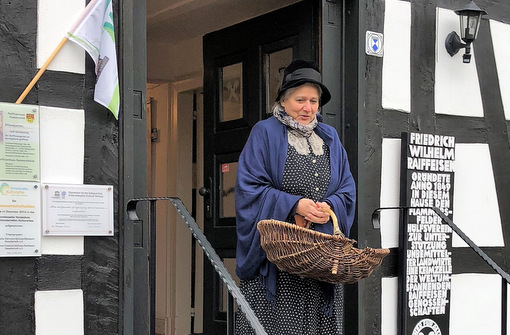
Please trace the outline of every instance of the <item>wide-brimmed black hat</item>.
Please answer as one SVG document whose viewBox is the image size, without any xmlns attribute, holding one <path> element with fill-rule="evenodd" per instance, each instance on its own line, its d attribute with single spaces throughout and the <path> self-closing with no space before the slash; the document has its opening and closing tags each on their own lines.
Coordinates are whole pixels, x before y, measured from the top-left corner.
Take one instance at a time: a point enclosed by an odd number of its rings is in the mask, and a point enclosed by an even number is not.
<svg viewBox="0 0 510 335">
<path fill-rule="evenodd" d="M 311 83 L 319 85 L 322 89 L 322 93 L 320 99 L 320 106 L 324 105 L 331 99 L 331 95 L 328 89 L 322 82 L 322 77 L 320 71 L 310 62 L 302 60 L 293 60 L 284 70 L 284 74 L 281 87 L 279 88 L 277 96 L 275 100 L 278 102 L 283 94 L 287 89 L 299 86 L 306 83 Z"/>
</svg>

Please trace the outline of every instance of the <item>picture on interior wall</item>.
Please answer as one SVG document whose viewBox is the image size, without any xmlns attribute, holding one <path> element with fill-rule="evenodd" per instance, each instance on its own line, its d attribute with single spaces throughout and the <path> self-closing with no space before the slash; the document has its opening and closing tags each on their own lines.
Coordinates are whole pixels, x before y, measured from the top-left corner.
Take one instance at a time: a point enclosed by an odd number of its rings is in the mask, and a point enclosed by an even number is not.
<svg viewBox="0 0 510 335">
<path fill-rule="evenodd" d="M 233 120 L 239 118 L 242 114 L 242 108 L 241 101 L 242 103 L 241 88 L 241 82 L 240 78 L 234 78 L 229 80 L 228 80 L 223 83 L 223 116 L 222 121 L 226 121 Z"/>
<path fill-rule="evenodd" d="M 220 121 L 223 122 L 239 119 L 243 117 L 243 112 L 242 81 L 242 63 L 238 63 L 223 68 L 222 83 L 222 97 L 221 95 L 222 103 Z"/>
</svg>

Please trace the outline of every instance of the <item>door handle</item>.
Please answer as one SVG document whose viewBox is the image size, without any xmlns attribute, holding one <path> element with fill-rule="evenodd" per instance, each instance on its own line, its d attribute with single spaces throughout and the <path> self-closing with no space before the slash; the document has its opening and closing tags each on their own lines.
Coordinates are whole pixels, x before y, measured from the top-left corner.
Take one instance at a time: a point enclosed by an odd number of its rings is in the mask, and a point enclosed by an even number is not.
<svg viewBox="0 0 510 335">
<path fill-rule="evenodd" d="M 210 177 L 208 178 L 209 186 L 210 187 L 206 187 L 202 186 L 198 191 L 199 195 L 203 197 L 204 197 L 205 213 L 205 215 L 207 219 L 211 219 L 212 217 L 212 205 L 211 198 L 212 178 Z"/>
<path fill-rule="evenodd" d="M 210 189 L 203 187 L 202 186 L 199 190 L 199 195 L 203 197 L 211 195 L 210 194 Z"/>
</svg>

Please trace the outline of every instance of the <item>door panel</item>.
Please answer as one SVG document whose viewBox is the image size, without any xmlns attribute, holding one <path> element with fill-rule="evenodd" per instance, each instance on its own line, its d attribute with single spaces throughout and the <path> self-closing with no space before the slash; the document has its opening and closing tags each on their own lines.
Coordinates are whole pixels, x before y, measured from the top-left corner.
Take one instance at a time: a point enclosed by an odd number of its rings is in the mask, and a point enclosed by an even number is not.
<svg viewBox="0 0 510 335">
<path fill-rule="evenodd" d="M 283 73 L 283 68 L 294 58 L 300 58 L 318 62 L 318 2 L 309 0 L 299 3 L 204 36 L 204 186 L 210 189 L 206 195 L 206 218 L 204 226 L 205 234 L 221 258 L 227 261 L 230 269 L 235 269 L 236 232 L 235 228 L 234 189 L 238 158 L 249 135 L 250 129 L 257 121 L 268 117 Z M 225 334 L 227 328 L 225 307 L 227 302 L 223 285 L 210 264 L 206 263 L 204 267 L 204 292 L 210 292 L 204 295 L 204 334 Z"/>
</svg>

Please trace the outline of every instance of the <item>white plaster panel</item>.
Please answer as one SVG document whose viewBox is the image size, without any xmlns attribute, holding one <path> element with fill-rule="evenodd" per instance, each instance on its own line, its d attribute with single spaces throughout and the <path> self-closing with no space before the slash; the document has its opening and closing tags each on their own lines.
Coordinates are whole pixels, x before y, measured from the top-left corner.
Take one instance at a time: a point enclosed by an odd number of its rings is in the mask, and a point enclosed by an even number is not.
<svg viewBox="0 0 510 335">
<path fill-rule="evenodd" d="M 496 274 L 460 274 L 458 275 L 453 275 L 451 280 L 450 329 L 450 334 L 501 334 L 501 277 Z"/>
<path fill-rule="evenodd" d="M 499 82 L 505 116 L 506 120 L 510 120 L 510 68 L 508 65 L 508 56 L 510 53 L 510 45 L 509 41 L 510 31 L 510 25 L 494 20 L 489 20 L 495 58 Z"/>
<path fill-rule="evenodd" d="M 36 335 L 53 335 L 57 334 L 76 335 L 80 335 L 84 334 L 84 317 L 83 290 L 55 290 L 53 291 L 35 291 L 35 311 Z"/>
<path fill-rule="evenodd" d="M 85 8 L 85 0 L 38 0 L 37 6 L 38 10 L 37 55 L 37 67 L 41 68 L 48 59 Z M 85 74 L 85 51 L 75 43 L 67 42 L 48 67 L 48 70 L 61 71 Z"/>
<path fill-rule="evenodd" d="M 41 253 L 44 255 L 84 255 L 84 237 L 82 236 L 42 236 L 41 241 Z"/>
<path fill-rule="evenodd" d="M 79 184 L 83 184 L 84 146 L 84 128 L 85 124 L 84 111 L 80 110 L 40 106 L 40 135 L 41 141 L 40 145 L 41 179 L 41 183 Z"/>
<path fill-rule="evenodd" d="M 464 49 L 461 49 L 457 54 L 452 57 L 448 54 L 445 48 L 445 40 L 448 34 L 453 31 L 459 33 L 459 17 L 454 11 L 441 8 L 437 8 L 436 27 L 436 57 L 435 80 L 435 107 L 436 113 L 462 116 L 479 117 L 483 117 L 483 109 L 478 77 L 476 69 L 476 59 L 474 53 L 476 46 L 476 40 L 471 46 L 471 51 L 472 56 L 470 64 L 464 64 L 462 60 Z"/>
<path fill-rule="evenodd" d="M 384 28 L 384 50 L 382 74 L 382 107 L 386 109 L 392 109 L 406 112 L 410 112 L 411 97 L 410 96 L 410 45 L 411 23 L 411 3 L 407 1 L 390 0 L 386 0 L 385 5 Z"/>
<path fill-rule="evenodd" d="M 487 144 L 466 144 L 456 143 L 456 149 L 453 211 L 453 221 L 476 245 L 487 247 L 504 246 L 499 208 L 489 148 Z M 468 246 L 457 234 L 453 234 L 452 246 L 457 247 Z"/>
<path fill-rule="evenodd" d="M 40 106 L 40 147 L 41 183 L 79 184 L 83 184 L 84 164 L 84 110 L 79 110 Z M 41 241 L 41 248 L 42 254 L 75 255 L 83 255 L 84 251 L 84 239 L 82 236 L 72 237 L 43 237 Z"/>
<path fill-rule="evenodd" d="M 380 207 L 390 207 L 399 206 L 400 200 L 400 179 L 401 143 L 401 139 L 384 138 L 382 144 L 381 180 Z M 381 239 L 381 244 L 382 248 L 391 248 L 398 247 L 399 237 L 399 211 L 395 210 L 383 210 L 380 217 L 381 229 L 380 227 Z"/>
<path fill-rule="evenodd" d="M 398 333 L 398 277 L 389 277 L 387 278 L 382 278 L 381 287 L 382 287 L 381 302 L 381 335 L 394 335 Z"/>
</svg>

